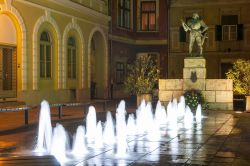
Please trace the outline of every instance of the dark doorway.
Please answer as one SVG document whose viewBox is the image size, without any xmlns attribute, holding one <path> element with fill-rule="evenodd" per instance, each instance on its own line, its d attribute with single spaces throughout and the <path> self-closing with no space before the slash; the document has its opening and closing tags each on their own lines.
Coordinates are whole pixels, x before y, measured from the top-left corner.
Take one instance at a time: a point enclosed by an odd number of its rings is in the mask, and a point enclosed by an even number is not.
<svg viewBox="0 0 250 166">
<path fill-rule="evenodd" d="M 226 74 L 229 70 L 230 69 L 234 66 L 233 65 L 232 63 L 221 63 L 221 71 L 220 76 L 221 74 L 221 79 L 226 79 L 226 77 L 227 79 Z"/>
<path fill-rule="evenodd" d="M 4 46 L 0 46 L 0 98 L 16 98 L 16 48 Z"/>
</svg>

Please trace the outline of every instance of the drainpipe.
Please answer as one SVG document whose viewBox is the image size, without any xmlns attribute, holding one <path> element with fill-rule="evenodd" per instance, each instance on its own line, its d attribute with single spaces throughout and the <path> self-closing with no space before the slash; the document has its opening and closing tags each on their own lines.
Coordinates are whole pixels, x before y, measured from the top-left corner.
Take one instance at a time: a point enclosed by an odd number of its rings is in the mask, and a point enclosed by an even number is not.
<svg viewBox="0 0 250 166">
<path fill-rule="evenodd" d="M 111 38 L 109 38 L 110 44 L 110 51 L 109 55 L 110 53 L 109 69 L 109 91 L 108 89 L 109 95 L 109 99 L 112 99 L 113 94 L 112 90 L 113 92 L 113 83 L 112 78 L 113 80 L 112 71 L 112 63 L 113 59 L 112 50 L 112 30 L 113 32 L 112 25 L 112 6 L 113 8 L 112 0 L 110 0 L 108 1 L 109 5 L 109 10 L 110 8 L 109 12 L 110 12 L 109 14 L 111 18 L 110 21 L 110 34 Z"/>
<path fill-rule="evenodd" d="M 169 76 L 169 68 L 170 70 L 169 66 L 170 62 L 169 61 L 170 57 L 169 59 L 170 53 L 170 12 L 171 0 L 168 0 L 166 4 L 167 6 L 167 25 L 168 23 L 167 28 L 167 37 L 168 41 L 167 44 L 168 42 L 167 48 L 168 46 L 167 55 L 168 53 L 167 58 L 168 62 L 167 63 L 167 69 L 166 78 L 170 77 Z"/>
</svg>

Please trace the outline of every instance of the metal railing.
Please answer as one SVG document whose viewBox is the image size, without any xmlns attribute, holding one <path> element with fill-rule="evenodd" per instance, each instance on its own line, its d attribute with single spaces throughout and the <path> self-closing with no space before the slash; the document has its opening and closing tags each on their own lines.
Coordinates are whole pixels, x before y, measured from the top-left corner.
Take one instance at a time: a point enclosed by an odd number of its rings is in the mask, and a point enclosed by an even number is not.
<svg viewBox="0 0 250 166">
<path fill-rule="evenodd" d="M 87 108 L 91 105 L 97 104 L 101 104 L 103 105 L 103 109 L 104 113 L 106 111 L 107 103 L 111 101 L 112 100 L 101 100 L 103 101 L 98 101 L 82 102 L 84 103 L 79 102 L 61 103 L 56 103 L 50 104 L 50 106 L 51 108 L 56 107 L 58 108 L 58 118 L 61 119 L 62 119 L 63 115 L 63 107 L 83 107 L 84 111 L 87 111 Z M 24 121 L 25 125 L 28 125 L 29 123 L 29 111 L 40 107 L 40 105 L 36 106 L 31 106 L 25 105 L 23 106 L 18 106 L 8 107 L 4 107 L 0 108 L 0 112 L 15 112 L 24 111 Z"/>
</svg>

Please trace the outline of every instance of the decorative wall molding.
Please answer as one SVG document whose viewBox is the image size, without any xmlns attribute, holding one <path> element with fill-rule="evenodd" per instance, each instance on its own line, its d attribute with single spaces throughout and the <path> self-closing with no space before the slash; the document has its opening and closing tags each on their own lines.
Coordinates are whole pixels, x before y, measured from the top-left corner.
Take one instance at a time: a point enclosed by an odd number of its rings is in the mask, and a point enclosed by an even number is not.
<svg viewBox="0 0 250 166">
<path fill-rule="evenodd" d="M 100 23 L 99 23 L 89 20 L 79 17 L 78 17 L 75 15 L 69 14 L 64 12 L 58 11 L 54 9 L 39 5 L 35 3 L 23 0 L 14 0 L 19 2 L 21 3 L 25 3 L 23 4 L 29 5 L 33 7 L 39 8 L 44 10 L 59 14 L 63 16 L 66 16 L 71 18 L 73 17 L 77 17 L 77 19 L 86 23 L 94 25 L 100 25 Z M 86 8 L 88 9 L 87 11 L 82 8 L 81 5 L 77 4 L 74 4 L 80 6 L 78 10 L 78 11 L 83 12 L 85 12 L 82 14 L 86 14 L 89 15 L 89 12 L 86 12 L 93 9 Z M 67 0 L 60 0 L 57 2 L 53 1 L 55 0 L 49 0 L 52 2 L 56 3 L 60 3 L 60 5 L 65 5 L 63 6 L 70 7 L 66 5 L 61 1 L 69 1 L 70 3 L 74 3 Z M 104 15 L 106 20 L 109 21 L 111 20 L 111 17 L 106 15 Z M 104 28 L 108 29 L 108 23 L 107 25 L 105 24 L 101 24 Z M 100 18 L 104 19 L 105 18 L 101 16 L 103 15 L 97 15 L 101 17 Z"/>
<path fill-rule="evenodd" d="M 63 41 L 62 59 L 62 66 L 60 67 L 62 74 L 61 73 L 62 77 L 63 78 L 59 78 L 62 80 L 62 84 L 61 88 L 66 88 L 66 68 L 65 70 L 66 63 L 67 45 L 68 34 L 70 30 L 76 30 L 78 34 L 80 39 L 79 48 L 80 48 L 79 55 L 81 55 L 81 61 L 79 64 L 81 72 L 79 73 L 82 73 L 80 81 L 80 88 L 82 88 L 84 87 L 85 69 L 84 60 L 86 60 L 85 55 L 85 51 L 84 51 L 86 43 L 84 37 L 84 36 L 80 27 L 77 23 L 76 19 L 74 18 L 72 18 L 72 22 L 67 25 L 64 31 L 63 36 Z"/>
<path fill-rule="evenodd" d="M 200 1 L 194 0 L 172 0 L 171 3 L 171 7 L 191 7 L 204 6 L 202 7 L 207 6 L 215 6 L 220 5 L 237 4 L 241 4 L 250 3 L 250 1 L 248 0 L 236 0 L 238 1 L 232 0 L 219 0 L 221 1 L 215 0 L 204 0 Z"/>
<path fill-rule="evenodd" d="M 159 39 L 151 40 L 153 39 L 147 40 L 149 39 L 142 40 L 144 39 L 140 40 L 135 40 L 130 38 L 114 35 L 109 35 L 109 39 L 111 39 L 113 41 L 122 42 L 120 43 L 125 43 L 133 45 L 164 45 L 168 44 L 168 41 L 164 39 L 161 39 L 157 40 Z"/>
<path fill-rule="evenodd" d="M 56 36 L 55 40 L 57 40 L 58 45 L 58 49 L 57 54 L 58 52 L 58 59 L 57 57 L 58 63 L 57 69 L 58 73 L 58 77 L 54 79 L 57 83 L 57 88 L 60 88 L 61 82 L 63 80 L 59 79 L 61 78 L 61 74 L 60 69 L 62 56 L 61 58 L 61 36 L 59 28 L 56 22 L 51 16 L 49 11 L 45 11 L 45 15 L 40 17 L 36 22 L 34 27 L 33 34 L 33 50 L 32 48 L 33 56 L 33 64 L 32 68 L 33 74 L 33 85 L 32 89 L 35 90 L 39 89 L 38 88 L 38 76 L 39 78 L 38 71 L 38 66 L 39 68 L 38 61 L 38 55 L 39 57 L 38 51 L 39 49 L 37 48 L 39 43 L 38 32 L 42 24 L 46 22 L 50 23 L 55 30 L 56 32 Z"/>
<path fill-rule="evenodd" d="M 108 45 L 107 40 L 108 42 L 108 37 L 103 30 L 103 28 L 102 30 L 99 26 L 95 26 L 97 27 L 94 27 L 91 31 L 89 35 L 88 42 L 88 51 L 87 55 L 88 61 L 87 69 L 88 75 L 87 73 L 88 77 L 88 88 L 90 88 L 91 82 L 91 64 L 90 60 L 91 56 L 90 58 L 91 54 L 90 56 L 91 50 L 91 41 L 93 37 L 94 33 L 98 32 L 102 35 L 104 43 L 104 63 L 103 61 L 104 67 L 104 88 L 108 86 Z"/>
<path fill-rule="evenodd" d="M 70 8 L 83 14 L 86 15 L 98 17 L 103 17 L 101 18 L 105 19 L 109 20 L 110 18 L 109 16 L 105 14 L 92 9 L 87 7 L 71 1 L 69 0 L 50 0 L 50 2 L 52 2 L 58 5 L 68 8 Z"/>
<path fill-rule="evenodd" d="M 19 12 L 16 8 L 12 6 L 12 0 L 4 0 L 4 2 L 1 6 L 0 4 L 0 13 L 5 14 L 10 14 L 18 23 L 20 28 L 21 34 L 21 39 L 17 39 L 20 40 L 22 40 L 21 41 L 20 45 L 16 46 L 21 48 L 21 62 L 20 66 L 21 70 L 21 77 L 20 82 L 21 80 L 21 85 L 20 89 L 24 91 L 25 90 L 27 90 L 27 70 L 27 45 L 26 47 L 27 41 L 27 32 L 26 27 L 24 23 L 23 19 Z"/>
</svg>

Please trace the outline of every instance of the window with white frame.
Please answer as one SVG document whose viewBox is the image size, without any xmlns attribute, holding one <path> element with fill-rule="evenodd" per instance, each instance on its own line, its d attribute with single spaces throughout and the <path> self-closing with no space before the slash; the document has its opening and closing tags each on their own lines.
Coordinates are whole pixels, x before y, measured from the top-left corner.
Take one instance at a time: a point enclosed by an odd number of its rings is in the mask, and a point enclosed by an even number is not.
<svg viewBox="0 0 250 166">
<path fill-rule="evenodd" d="M 222 26 L 223 36 L 223 40 L 237 40 L 237 25 L 224 25 Z"/>
<path fill-rule="evenodd" d="M 67 72 L 68 70 L 67 74 L 69 79 L 75 79 L 76 77 L 76 43 L 74 38 L 73 37 L 69 37 L 68 39 L 67 46 Z"/>
<path fill-rule="evenodd" d="M 130 19 L 131 13 L 130 0 L 118 0 L 118 24 L 120 27 L 129 29 L 130 27 Z"/>
<path fill-rule="evenodd" d="M 221 17 L 222 27 L 222 40 L 227 41 L 233 40 L 237 40 L 237 32 L 238 16 L 236 15 L 224 15 Z"/>
<path fill-rule="evenodd" d="M 40 40 L 40 78 L 51 78 L 52 76 L 52 45 L 50 36 L 48 32 L 45 31 L 41 33 Z"/>
</svg>

